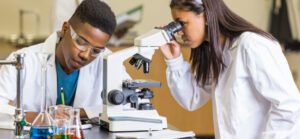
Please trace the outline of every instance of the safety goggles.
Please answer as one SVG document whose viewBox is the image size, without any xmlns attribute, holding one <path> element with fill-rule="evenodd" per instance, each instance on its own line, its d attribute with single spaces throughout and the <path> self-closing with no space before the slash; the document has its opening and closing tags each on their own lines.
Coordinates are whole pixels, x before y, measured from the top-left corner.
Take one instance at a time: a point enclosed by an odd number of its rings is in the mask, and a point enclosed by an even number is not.
<svg viewBox="0 0 300 139">
<path fill-rule="evenodd" d="M 92 50 L 90 52 L 90 54 L 92 57 L 97 57 L 100 53 L 104 52 L 105 48 L 103 47 L 94 47 L 86 40 L 82 37 L 77 34 L 74 30 L 70 24 L 70 32 L 72 39 L 75 41 L 76 45 L 75 43 L 76 48 L 83 52 L 87 51 L 88 49 Z"/>
</svg>

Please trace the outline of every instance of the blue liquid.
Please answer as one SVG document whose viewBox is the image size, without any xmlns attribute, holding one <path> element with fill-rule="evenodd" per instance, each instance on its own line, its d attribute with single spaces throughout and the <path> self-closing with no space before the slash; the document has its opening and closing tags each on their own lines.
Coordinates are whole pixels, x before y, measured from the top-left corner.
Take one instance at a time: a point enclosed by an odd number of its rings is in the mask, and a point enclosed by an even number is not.
<svg viewBox="0 0 300 139">
<path fill-rule="evenodd" d="M 50 126 L 51 127 L 47 126 L 33 126 L 35 127 L 31 127 L 30 132 L 30 139 L 53 139 L 53 131 L 54 127 Z"/>
</svg>

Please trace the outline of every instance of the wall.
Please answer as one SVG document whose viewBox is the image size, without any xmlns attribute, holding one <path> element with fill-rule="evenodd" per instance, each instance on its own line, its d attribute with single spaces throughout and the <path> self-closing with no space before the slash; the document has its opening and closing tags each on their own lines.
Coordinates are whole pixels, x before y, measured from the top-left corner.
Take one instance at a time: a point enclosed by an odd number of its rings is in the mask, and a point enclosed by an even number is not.
<svg viewBox="0 0 300 139">
<path fill-rule="evenodd" d="M 269 17 L 271 8 L 271 5 L 273 0 L 224 0 L 228 7 L 236 13 L 250 22 L 256 26 L 266 31 L 268 30 L 269 21 Z"/>
<path fill-rule="evenodd" d="M 43 35 L 47 35 L 51 33 L 50 28 L 50 16 L 52 0 L 0 0 L 0 36 L 9 36 L 12 34 L 17 34 L 19 31 L 19 16 L 18 9 L 27 9 L 39 11 L 41 19 L 41 23 L 39 29 L 39 33 Z M 168 23 L 172 20 L 169 5 L 170 0 L 105 0 L 110 5 L 117 15 L 130 9 L 140 4 L 144 4 L 144 14 L 142 22 L 138 25 L 133 28 L 133 31 L 137 31 L 139 35 L 158 25 L 163 25 Z M 240 15 L 259 27 L 265 30 L 267 29 L 268 22 L 268 18 L 271 0 L 225 0 L 225 1 L 229 7 Z M 25 33 L 33 34 L 36 26 L 35 19 L 33 15 L 27 14 L 25 17 Z"/>
<path fill-rule="evenodd" d="M 141 34 L 148 31 L 154 27 L 160 25 L 168 24 L 172 19 L 170 9 L 168 5 L 169 5 L 169 0 L 121 0 L 106 0 L 109 5 L 110 5 L 117 15 L 126 11 L 133 8 L 138 5 L 143 4 L 143 13 L 142 22 L 134 27 L 133 30 L 134 31 L 138 32 L 138 34 Z"/>
<path fill-rule="evenodd" d="M 27 9 L 39 11 L 41 19 L 41 23 L 39 29 L 39 33 L 42 35 L 47 35 L 51 33 L 50 26 L 50 18 L 52 2 L 51 0 L 0 0 L 0 20 L 1 18 L 0 27 L 0 37 L 7 37 L 13 34 L 18 34 L 19 30 L 19 9 Z M 168 7 L 169 1 L 167 0 L 150 0 L 152 1 L 146 0 L 105 0 L 110 5 L 117 15 L 126 11 L 140 4 L 144 4 L 144 12 L 143 19 L 142 23 L 134 28 L 134 31 L 138 31 L 140 34 L 149 30 L 155 26 L 168 23 L 171 20 L 170 11 Z M 34 34 L 36 25 L 34 16 L 30 14 L 25 14 L 25 23 L 24 32 L 28 34 Z"/>
<path fill-rule="evenodd" d="M 144 4 L 144 14 L 143 21 L 132 29 L 140 34 L 145 32 L 149 30 L 155 26 L 169 23 L 172 19 L 170 10 L 169 6 L 170 0 L 121 0 L 123 1 L 117 0 L 106 0 L 108 4 L 112 7 L 116 14 L 121 13 L 140 4 Z M 269 19 L 268 17 L 270 12 L 271 4 L 272 0 L 224 0 L 227 5 L 235 12 L 263 30 L 267 30 L 268 23 Z"/>
<path fill-rule="evenodd" d="M 5 36 L 5 37 L 9 36 L 13 34 L 18 34 L 19 32 L 19 9 L 34 10 L 39 12 L 40 14 L 40 26 L 38 27 L 40 35 L 48 35 L 50 31 L 50 27 L 49 23 L 50 23 L 49 17 L 50 19 L 50 14 L 51 0 L 0 0 L 0 20 L 1 18 L 0 27 L 0 36 Z M 36 19 L 32 14 L 28 14 L 24 15 L 24 32 L 28 34 L 35 34 L 36 22 L 35 23 Z"/>
</svg>

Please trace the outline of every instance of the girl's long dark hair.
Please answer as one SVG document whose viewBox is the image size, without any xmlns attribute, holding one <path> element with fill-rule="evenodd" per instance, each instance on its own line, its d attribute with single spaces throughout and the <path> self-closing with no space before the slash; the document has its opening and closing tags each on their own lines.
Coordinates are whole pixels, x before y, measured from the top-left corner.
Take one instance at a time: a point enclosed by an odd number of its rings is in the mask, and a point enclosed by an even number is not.
<svg viewBox="0 0 300 139">
<path fill-rule="evenodd" d="M 213 81 L 217 84 L 219 76 L 225 67 L 222 54 L 222 48 L 219 39 L 220 34 L 223 34 L 226 38 L 230 40 L 230 44 L 232 44 L 233 40 L 244 32 L 247 31 L 253 32 L 261 35 L 272 40 L 276 40 L 272 35 L 259 29 L 247 21 L 231 11 L 225 4 L 222 0 L 202 0 L 203 4 L 198 3 L 196 0 L 172 0 L 170 4 L 170 8 L 177 8 L 181 10 L 190 11 L 200 14 L 204 10 L 206 14 L 207 24 L 207 34 L 209 42 L 205 41 L 198 47 L 191 50 L 190 60 L 192 63 L 192 70 L 196 73 L 195 77 L 197 81 L 200 85 L 205 85 L 209 82 Z"/>
</svg>

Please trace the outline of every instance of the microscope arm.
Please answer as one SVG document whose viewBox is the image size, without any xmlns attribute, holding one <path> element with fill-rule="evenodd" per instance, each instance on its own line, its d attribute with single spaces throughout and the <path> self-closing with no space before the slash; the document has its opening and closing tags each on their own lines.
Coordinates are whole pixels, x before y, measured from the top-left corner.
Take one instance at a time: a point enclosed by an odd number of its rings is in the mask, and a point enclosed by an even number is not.
<svg viewBox="0 0 300 139">
<path fill-rule="evenodd" d="M 122 83 L 125 75 L 119 70 L 123 68 L 123 62 L 132 56 L 138 53 L 142 55 L 148 54 L 148 58 L 152 54 L 154 54 L 155 49 L 158 49 L 158 47 L 145 47 L 133 46 L 128 48 L 127 48 L 104 56 L 104 67 L 107 67 L 105 68 L 104 69 L 104 88 L 106 88 L 105 92 L 108 92 L 114 89 L 121 90 L 122 90 Z"/>
</svg>

